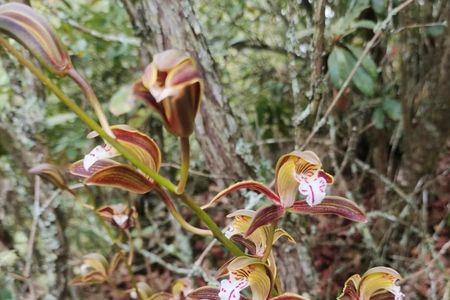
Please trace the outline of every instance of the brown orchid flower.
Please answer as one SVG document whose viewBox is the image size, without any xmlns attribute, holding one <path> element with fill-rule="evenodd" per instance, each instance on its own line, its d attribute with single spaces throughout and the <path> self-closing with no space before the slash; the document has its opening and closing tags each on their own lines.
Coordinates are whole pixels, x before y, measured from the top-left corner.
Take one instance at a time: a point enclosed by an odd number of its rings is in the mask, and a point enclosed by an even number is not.
<svg viewBox="0 0 450 300">
<path fill-rule="evenodd" d="M 180 137 L 187 137 L 194 131 L 194 120 L 200 104 L 202 89 L 202 82 L 200 77 L 200 73 L 194 61 L 188 54 L 176 49 L 170 49 L 155 55 L 151 64 L 146 67 L 143 77 L 134 87 L 134 93 L 137 97 L 145 100 L 161 117 L 167 130 L 173 134 Z"/>
<path fill-rule="evenodd" d="M 353 275 L 346 282 L 342 294 L 336 299 L 343 300 L 402 300 L 405 296 L 401 291 L 400 286 L 396 284 L 401 278 L 400 274 L 393 269 L 386 267 L 373 267 L 361 276 L 357 274 Z"/>
<path fill-rule="evenodd" d="M 119 264 L 123 257 L 123 253 L 121 252 L 115 254 L 109 263 L 104 256 L 100 254 L 96 253 L 92 253 L 84 256 L 83 261 L 81 268 L 81 272 L 82 274 L 74 278 L 71 282 L 72 285 L 76 285 L 99 284 L 104 283 L 110 281 Z"/>
<path fill-rule="evenodd" d="M 197 289 L 188 294 L 188 299 L 227 300 L 240 300 L 249 299 L 241 295 L 241 291 L 249 287 L 252 295 L 250 299 L 257 300 L 306 300 L 298 295 L 290 293 L 286 293 L 269 299 L 272 290 L 273 280 L 273 276 L 267 265 L 261 262 L 259 259 L 250 257 L 238 257 L 232 260 L 219 270 L 219 277 L 224 272 L 228 278 L 220 281 L 220 287 L 205 286 Z"/>
<path fill-rule="evenodd" d="M 30 7 L 24 4 L 12 2 L 0 6 L 0 31 L 11 37 L 21 44 L 30 51 L 35 58 L 52 73 L 62 76 L 66 74 L 72 67 L 69 55 L 56 35 L 47 20 Z"/>
<path fill-rule="evenodd" d="M 122 229 L 127 229 L 133 227 L 135 223 L 137 217 L 137 213 L 134 207 L 129 208 L 128 206 L 121 204 L 116 204 L 114 205 L 109 205 L 100 207 L 96 210 L 97 214 L 103 218 L 106 221 L 112 225 L 118 227 Z"/>
<path fill-rule="evenodd" d="M 70 171 L 73 175 L 85 178 L 85 184 L 92 185 L 115 187 L 130 191 L 135 193 L 142 194 L 149 192 L 155 185 L 152 180 L 130 165 L 122 164 L 110 159 L 120 155 L 117 151 L 109 145 L 100 145 L 95 148 L 81 160 L 74 163 L 70 166 Z M 143 133 L 136 130 L 126 125 L 114 125 L 111 129 L 117 140 L 144 163 L 157 172 L 159 171 L 161 160 L 161 153 L 155 141 Z M 89 135 L 92 137 L 96 135 Z"/>
<path fill-rule="evenodd" d="M 51 183 L 58 188 L 64 190 L 66 190 L 73 194 L 73 191 L 68 187 L 67 182 L 60 169 L 55 165 L 47 163 L 42 163 L 37 165 L 36 165 L 32 168 L 29 171 L 30 174 L 38 175 L 39 176 L 45 180 Z"/>
<path fill-rule="evenodd" d="M 138 282 L 136 285 L 137 289 L 136 293 L 133 293 L 132 298 L 137 298 L 145 300 L 182 300 L 186 299 L 186 295 L 191 289 L 191 283 L 189 279 L 184 278 L 176 280 L 171 289 L 171 293 L 165 292 L 161 292 L 153 293 L 153 292 L 149 285 L 144 282 Z"/>
<path fill-rule="evenodd" d="M 262 193 L 272 201 L 273 205 L 264 207 L 258 210 L 253 220 L 246 233 L 247 236 L 253 233 L 258 227 L 278 221 L 287 211 L 300 214 L 334 214 L 358 222 L 366 222 L 367 220 L 364 212 L 353 202 L 343 197 L 326 195 L 326 186 L 333 183 L 333 177 L 327 173 L 322 168 L 322 163 L 315 153 L 311 151 L 295 151 L 281 157 L 278 161 L 276 168 L 276 192 L 263 184 L 255 181 L 245 181 L 239 182 L 229 187 L 218 194 L 206 205 L 202 208 L 206 209 L 223 197 L 234 191 L 242 189 L 250 189 Z M 298 192 L 304 198 L 301 200 L 296 200 Z"/>
</svg>

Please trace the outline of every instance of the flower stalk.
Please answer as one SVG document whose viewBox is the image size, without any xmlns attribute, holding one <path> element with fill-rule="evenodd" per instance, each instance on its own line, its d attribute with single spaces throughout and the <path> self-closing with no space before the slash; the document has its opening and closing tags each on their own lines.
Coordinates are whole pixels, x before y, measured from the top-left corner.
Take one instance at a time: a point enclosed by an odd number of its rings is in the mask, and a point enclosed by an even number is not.
<svg viewBox="0 0 450 300">
<path fill-rule="evenodd" d="M 100 125 L 96 122 L 78 105 L 71 99 L 55 84 L 37 67 L 23 56 L 20 52 L 8 43 L 4 38 L 0 37 L 0 45 L 18 60 L 19 63 L 28 69 L 68 107 L 72 111 L 90 128 L 98 133 L 100 136 L 147 176 L 151 177 L 156 183 L 173 193 L 176 193 L 177 187 L 168 179 L 160 175 L 149 167 L 144 164 L 132 153 L 128 149 L 122 145 L 114 138 L 107 134 Z M 204 211 L 190 198 L 183 193 L 178 196 L 187 206 L 191 208 L 194 212 L 211 231 L 216 238 L 235 256 L 240 256 L 245 255 L 242 250 L 225 236 L 217 225 L 205 211 Z"/>
<path fill-rule="evenodd" d="M 184 192 L 186 184 L 188 179 L 189 173 L 190 151 L 189 137 L 180 137 L 180 154 L 181 160 L 180 177 L 179 182 L 177 186 L 176 192 L 177 194 L 181 194 Z"/>
<path fill-rule="evenodd" d="M 108 121 L 106 117 L 99 101 L 94 91 L 89 83 L 80 75 L 76 69 L 71 68 L 67 74 L 80 88 L 83 92 L 86 98 L 92 107 L 98 119 L 100 124 L 105 132 L 112 137 L 114 137 L 114 135 L 110 128 Z"/>
</svg>

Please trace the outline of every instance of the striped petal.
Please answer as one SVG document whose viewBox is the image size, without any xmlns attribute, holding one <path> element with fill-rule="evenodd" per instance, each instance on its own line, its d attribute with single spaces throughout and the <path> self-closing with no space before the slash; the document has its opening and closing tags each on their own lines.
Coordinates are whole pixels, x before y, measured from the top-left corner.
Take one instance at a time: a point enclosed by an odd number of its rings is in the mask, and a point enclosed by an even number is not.
<svg viewBox="0 0 450 300">
<path fill-rule="evenodd" d="M 303 297 L 296 294 L 290 293 L 285 293 L 283 294 L 269 299 L 272 300 L 307 300 L 307 299 Z"/>
<path fill-rule="evenodd" d="M 360 222 L 367 222 L 367 218 L 363 210 L 357 206 L 354 202 L 342 197 L 336 196 L 326 196 L 323 201 L 319 204 L 314 206 L 310 206 L 305 200 L 295 201 L 293 205 L 289 210 L 295 213 L 304 214 L 332 214 L 340 216 L 353 221 Z"/>
<path fill-rule="evenodd" d="M 74 163 L 72 163 L 69 169 L 69 172 L 73 175 L 85 178 L 89 177 L 95 173 L 99 171 L 108 167 L 120 165 L 119 163 L 112 160 L 107 159 L 105 160 L 99 160 L 94 163 L 89 169 L 90 170 L 86 170 L 83 165 L 83 160 L 80 160 Z"/>
<path fill-rule="evenodd" d="M 62 44 L 55 34 L 48 21 L 29 6 L 18 3 L 8 3 L 0 6 L 0 31 L 11 37 L 21 44 L 31 52 L 33 56 L 39 60 L 42 65 L 46 67 L 49 71 L 61 76 L 66 74 L 72 67 L 69 55 L 64 48 Z"/>
<path fill-rule="evenodd" d="M 85 183 L 88 185 L 94 185 L 120 188 L 129 191 L 140 194 L 144 194 L 150 191 L 154 187 L 154 183 L 148 179 L 140 173 L 134 169 L 126 165 L 115 165 L 102 169 L 86 179 Z"/>
<path fill-rule="evenodd" d="M 264 207 L 258 210 L 249 227 L 246 233 L 244 234 L 247 236 L 251 235 L 254 231 L 260 227 L 277 221 L 284 215 L 285 211 L 285 210 L 282 206 L 278 205 L 272 205 L 270 206 Z"/>
<path fill-rule="evenodd" d="M 204 286 L 197 289 L 189 293 L 187 296 L 188 299 L 209 300 L 220 300 L 220 297 L 218 296 L 219 292 L 219 288 L 215 287 L 208 286 Z"/>
<path fill-rule="evenodd" d="M 278 195 L 269 188 L 261 183 L 254 181 L 248 180 L 250 181 L 242 181 L 234 184 L 230 186 L 226 189 L 217 194 L 211 201 L 201 208 L 205 209 L 210 207 L 222 198 L 237 190 L 246 189 L 256 191 L 263 194 L 275 203 L 279 205 L 280 201 Z"/>
<path fill-rule="evenodd" d="M 369 299 L 374 296 L 387 293 L 387 292 L 391 294 L 395 300 L 400 300 L 404 298 L 404 295 L 401 291 L 400 287 L 396 284 L 402 277 L 398 272 L 393 269 L 385 267 L 377 267 L 369 269 L 361 278 L 361 281 L 359 287 L 359 293 L 362 299 Z"/>
<path fill-rule="evenodd" d="M 67 183 L 61 172 L 57 166 L 50 164 L 46 163 L 42 163 L 35 166 L 29 170 L 29 173 L 32 174 L 41 176 L 44 179 L 50 182 L 57 187 L 61 189 L 66 190 L 68 189 Z"/>
</svg>

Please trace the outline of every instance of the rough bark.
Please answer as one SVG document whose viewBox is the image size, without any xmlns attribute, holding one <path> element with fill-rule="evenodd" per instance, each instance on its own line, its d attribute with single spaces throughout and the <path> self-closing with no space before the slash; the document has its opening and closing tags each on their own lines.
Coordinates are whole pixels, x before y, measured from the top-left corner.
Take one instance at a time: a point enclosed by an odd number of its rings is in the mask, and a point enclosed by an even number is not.
<svg viewBox="0 0 450 300">
<path fill-rule="evenodd" d="M 214 61 L 202 32 L 198 21 L 192 8 L 190 1 L 186 0 L 139 0 L 135 1 L 123 0 L 125 6 L 129 15 L 137 36 L 141 38 L 143 44 L 144 64 L 151 60 L 151 55 L 159 51 L 170 48 L 176 48 L 189 51 L 195 58 L 201 69 L 205 83 L 204 98 L 196 124 L 195 136 L 201 147 L 208 169 L 212 174 L 219 174 L 234 178 L 245 178 L 252 174 L 252 168 L 237 153 L 238 142 L 242 135 L 238 128 L 237 123 L 224 94 L 215 68 Z"/>
</svg>

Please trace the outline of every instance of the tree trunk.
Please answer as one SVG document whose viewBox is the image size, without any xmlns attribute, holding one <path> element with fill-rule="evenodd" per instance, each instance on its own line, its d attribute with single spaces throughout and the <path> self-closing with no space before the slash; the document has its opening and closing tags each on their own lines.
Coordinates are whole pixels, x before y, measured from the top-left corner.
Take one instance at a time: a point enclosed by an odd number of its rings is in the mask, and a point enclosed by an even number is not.
<svg viewBox="0 0 450 300">
<path fill-rule="evenodd" d="M 200 28 L 200 25 L 196 17 L 189 0 L 140 0 L 134 1 L 122 0 L 129 15 L 137 36 L 142 40 L 143 63 L 148 63 L 151 59 L 152 54 L 165 49 L 174 48 L 185 50 L 191 53 L 198 63 L 201 69 L 205 84 L 204 97 L 196 123 L 195 136 L 201 147 L 208 169 L 212 173 L 234 178 L 245 178 L 252 174 L 252 168 L 237 153 L 238 142 L 242 135 L 239 130 L 236 120 L 224 95 L 215 67 L 213 59 Z"/>
</svg>

